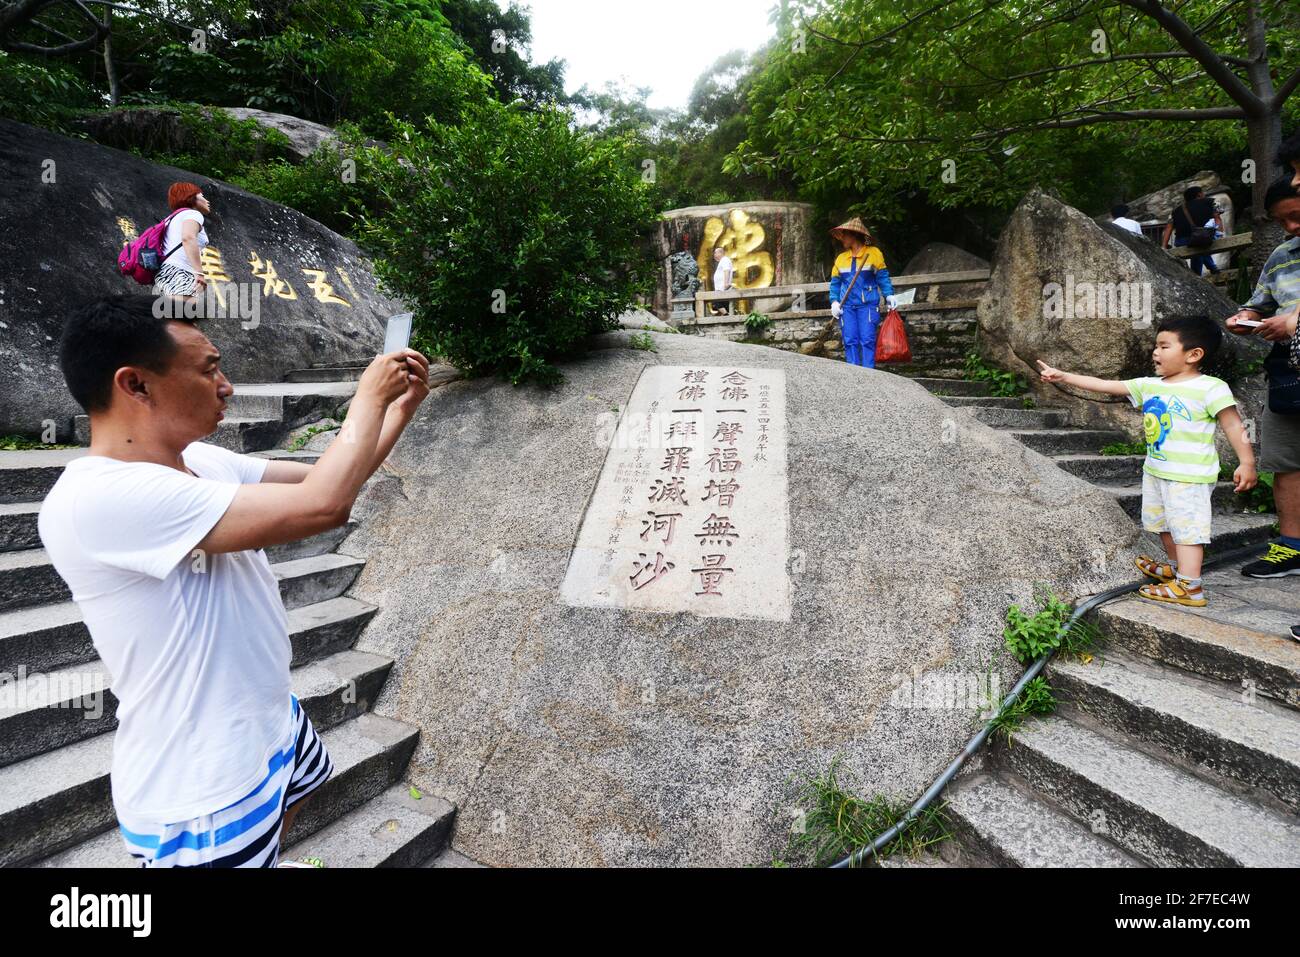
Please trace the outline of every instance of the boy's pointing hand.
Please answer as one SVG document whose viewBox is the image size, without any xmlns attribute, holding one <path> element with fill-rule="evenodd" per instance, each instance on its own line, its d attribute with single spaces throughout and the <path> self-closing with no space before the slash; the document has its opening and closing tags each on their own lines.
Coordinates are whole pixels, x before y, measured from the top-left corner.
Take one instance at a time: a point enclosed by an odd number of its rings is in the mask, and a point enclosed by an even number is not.
<svg viewBox="0 0 1300 957">
<path fill-rule="evenodd" d="M 1042 380 L 1048 382 L 1054 382 L 1061 381 L 1065 375 L 1062 371 L 1050 366 L 1041 360 L 1036 360 L 1039 367 Z"/>
</svg>

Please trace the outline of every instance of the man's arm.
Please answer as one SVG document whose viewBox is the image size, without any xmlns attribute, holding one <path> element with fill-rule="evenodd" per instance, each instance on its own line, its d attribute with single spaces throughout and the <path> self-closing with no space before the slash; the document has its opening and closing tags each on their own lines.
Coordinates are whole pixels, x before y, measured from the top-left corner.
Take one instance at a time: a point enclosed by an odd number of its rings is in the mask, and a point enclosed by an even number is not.
<svg viewBox="0 0 1300 957">
<path fill-rule="evenodd" d="M 367 479 L 376 473 L 398 441 L 418 406 L 404 406 L 400 401 L 392 403 L 383 416 L 383 427 L 380 433 L 380 440 L 374 448 L 374 458 Z M 312 473 L 312 465 L 302 462 L 286 462 L 282 459 L 272 459 L 266 465 L 266 470 L 261 477 L 262 482 L 286 482 L 292 484 L 302 481 Z"/>
<path fill-rule="evenodd" d="M 381 437 L 386 441 L 385 457 L 413 413 L 410 400 L 402 406 L 407 410 L 393 417 L 393 431 L 387 428 L 389 408 L 408 391 L 427 396 L 428 362 L 418 353 L 410 349 L 377 357 L 363 375 L 339 436 L 298 482 L 290 483 L 269 481 L 241 486 L 224 515 L 196 547 L 211 554 L 260 548 L 301 539 L 345 524 L 361 487 L 378 466 Z M 268 463 L 268 472 L 272 464 L 303 466 L 299 463 Z"/>
</svg>

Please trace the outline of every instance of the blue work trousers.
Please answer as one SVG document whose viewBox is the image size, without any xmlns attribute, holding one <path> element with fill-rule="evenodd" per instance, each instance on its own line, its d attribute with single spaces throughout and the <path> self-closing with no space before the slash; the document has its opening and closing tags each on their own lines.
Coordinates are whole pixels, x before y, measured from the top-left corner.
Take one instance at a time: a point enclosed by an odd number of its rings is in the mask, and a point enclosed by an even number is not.
<svg viewBox="0 0 1300 957">
<path fill-rule="evenodd" d="M 846 363 L 875 369 L 875 359 L 877 335 L 880 323 L 879 305 L 877 301 L 866 303 L 846 303 L 843 307 L 841 315 L 842 338 Z"/>
</svg>

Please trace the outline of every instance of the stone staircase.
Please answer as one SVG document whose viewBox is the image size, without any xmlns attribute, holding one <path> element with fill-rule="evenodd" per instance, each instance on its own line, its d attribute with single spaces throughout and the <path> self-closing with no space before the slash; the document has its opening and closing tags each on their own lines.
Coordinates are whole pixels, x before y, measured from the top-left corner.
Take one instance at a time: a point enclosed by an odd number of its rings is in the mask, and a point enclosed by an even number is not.
<svg viewBox="0 0 1300 957">
<path fill-rule="evenodd" d="M 959 777 L 944 795 L 958 841 L 942 850 L 938 861 L 961 865 L 1103 867 L 1176 866 L 1300 866 L 1300 644 L 1286 636 L 1289 626 L 1300 621 L 1300 580 L 1251 580 L 1239 575 L 1240 558 L 1204 575 L 1209 606 L 1196 610 L 1127 597 L 1098 608 L 1089 619 L 1104 637 L 1101 651 L 1087 664 L 1058 658 L 1046 670 L 1059 705 L 1053 716 L 1028 721 L 1010 746 L 994 744 L 979 771 Z M 919 379 L 947 401 L 1053 458 L 1061 467 L 1106 489 L 1135 518 L 1139 512 L 1141 456 L 1100 456 L 1103 444 L 1130 439 L 1122 433 L 1071 428 L 1060 409 L 1024 409 L 1021 400 L 989 398 L 985 383 Z M 1273 515 L 1232 514 L 1231 487 L 1216 489 L 1215 551 L 1222 553 L 1269 539 Z"/>
<path fill-rule="evenodd" d="M 0 675 L 24 675 L 0 697 L 0 866 L 134 866 L 116 831 L 109 786 L 116 702 L 75 603 L 41 547 L 35 523 L 40 503 L 67 463 L 85 449 L 0 452 Z M 266 551 L 289 616 L 293 688 L 328 748 L 337 770 L 300 813 L 287 837 L 285 857 L 318 856 L 330 866 L 473 866 L 449 848 L 455 807 L 435 797 L 414 798 L 403 779 L 419 729 L 369 712 L 392 667 L 391 659 L 355 650 L 355 644 L 377 608 L 345 596 L 365 562 L 337 551 L 355 523 Z M 233 450 L 312 463 L 320 453 L 271 450 L 292 427 L 334 412 L 354 394 L 358 368 L 311 380 L 238 386 L 220 430 L 207 440 Z"/>
</svg>

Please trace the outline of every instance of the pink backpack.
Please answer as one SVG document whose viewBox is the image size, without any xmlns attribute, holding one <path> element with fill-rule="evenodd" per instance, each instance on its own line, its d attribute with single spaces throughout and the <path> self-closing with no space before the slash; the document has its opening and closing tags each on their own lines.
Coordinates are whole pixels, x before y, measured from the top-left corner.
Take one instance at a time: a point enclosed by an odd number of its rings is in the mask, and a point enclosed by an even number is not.
<svg viewBox="0 0 1300 957">
<path fill-rule="evenodd" d="M 118 269 L 121 274 L 133 278 L 139 285 L 152 285 L 156 275 L 167 256 L 176 249 L 164 251 L 162 247 L 170 221 L 182 210 L 176 210 L 164 219 L 125 244 L 118 258 Z"/>
</svg>

